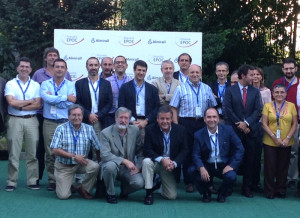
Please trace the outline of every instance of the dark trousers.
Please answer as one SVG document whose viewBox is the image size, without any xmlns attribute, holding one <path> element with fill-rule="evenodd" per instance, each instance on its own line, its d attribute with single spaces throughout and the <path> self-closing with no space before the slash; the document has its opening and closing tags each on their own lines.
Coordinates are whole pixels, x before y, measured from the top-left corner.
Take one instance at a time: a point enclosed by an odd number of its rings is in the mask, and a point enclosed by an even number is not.
<svg viewBox="0 0 300 218">
<path fill-rule="evenodd" d="M 43 115 L 38 113 L 37 116 L 37 118 L 39 122 L 39 143 L 37 149 L 36 156 L 38 160 L 39 172 L 39 180 L 41 180 L 43 176 L 43 174 L 45 167 L 45 150 L 44 145 L 43 128 L 43 123 L 44 119 Z"/>
<path fill-rule="evenodd" d="M 188 150 L 188 154 L 184 162 L 183 163 L 183 169 L 184 183 L 187 184 L 192 183 L 193 181 L 190 174 L 188 172 L 188 168 L 193 165 L 192 158 L 192 154 L 194 142 L 194 133 L 204 127 L 205 127 L 205 124 L 203 118 L 197 119 L 185 118 L 181 118 L 180 116 L 179 120 L 179 124 L 183 125 L 186 129 L 187 134 Z"/>
<path fill-rule="evenodd" d="M 222 183 L 219 189 L 219 194 L 224 195 L 222 196 L 227 196 L 228 189 L 231 189 L 236 180 L 237 175 L 235 171 L 233 170 L 228 172 L 224 174 L 222 174 L 223 170 L 226 166 L 225 164 L 221 163 L 222 164 L 217 164 L 217 169 L 215 169 L 215 164 L 207 163 L 204 166 L 210 176 L 210 181 L 206 182 L 201 179 L 201 175 L 199 171 L 197 171 L 197 174 L 195 178 L 195 184 L 200 194 L 209 193 L 209 187 L 213 185 L 212 182 L 213 177 L 217 177 L 218 178 L 223 179 Z"/>
<path fill-rule="evenodd" d="M 264 145 L 264 187 L 266 194 L 270 194 L 273 195 L 277 193 L 286 193 L 286 187 L 287 177 L 291 152 L 291 146 L 285 148 L 279 147 L 275 147 L 267 145 Z"/>
</svg>

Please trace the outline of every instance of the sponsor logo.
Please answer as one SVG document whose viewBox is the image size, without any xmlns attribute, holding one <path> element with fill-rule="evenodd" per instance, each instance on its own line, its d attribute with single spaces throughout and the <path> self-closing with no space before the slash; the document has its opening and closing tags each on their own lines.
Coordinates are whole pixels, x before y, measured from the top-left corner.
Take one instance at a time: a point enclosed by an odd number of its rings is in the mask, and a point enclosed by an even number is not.
<svg viewBox="0 0 300 218">
<path fill-rule="evenodd" d="M 174 60 L 174 63 L 178 63 L 178 58 L 177 56 Z"/>
<path fill-rule="evenodd" d="M 164 61 L 164 56 L 153 56 L 148 60 L 151 64 L 156 65 L 161 65 L 162 61 Z"/>
<path fill-rule="evenodd" d="M 68 56 L 67 55 L 63 58 L 65 61 L 72 60 L 82 60 L 82 57 L 78 57 Z"/>
<path fill-rule="evenodd" d="M 198 44 L 198 41 L 194 41 L 189 38 L 180 38 L 176 40 L 175 44 L 180 47 L 190 47 L 196 44 L 197 42 Z"/>
<path fill-rule="evenodd" d="M 78 76 L 77 77 L 76 72 L 69 72 L 71 76 L 71 78 L 73 82 L 78 80 L 84 77 L 84 74 Z"/>
<path fill-rule="evenodd" d="M 71 36 L 67 35 L 64 40 L 62 40 L 63 43 L 67 45 L 75 45 L 80 43 L 85 40 L 84 39 L 84 38 L 81 39 L 76 36 Z"/>
<path fill-rule="evenodd" d="M 165 44 L 166 42 L 166 40 L 161 41 L 163 40 L 155 40 L 149 39 L 148 42 L 148 44 Z"/>
<path fill-rule="evenodd" d="M 92 38 L 91 41 L 91 43 L 108 43 L 109 41 L 109 39 L 98 39 Z"/>
<path fill-rule="evenodd" d="M 126 46 L 132 46 L 136 45 L 141 42 L 141 39 L 137 40 L 136 41 L 134 37 L 123 37 L 119 42 L 121 45 Z"/>
<path fill-rule="evenodd" d="M 94 56 L 99 60 L 99 62 L 103 61 L 101 60 L 107 57 L 109 57 L 108 55 L 104 54 L 98 54 Z M 112 57 L 110 58 L 114 59 L 114 57 Z"/>
<path fill-rule="evenodd" d="M 127 63 L 128 62 L 133 61 L 134 62 L 140 59 L 138 58 L 126 58 Z"/>
<path fill-rule="evenodd" d="M 148 75 L 147 78 L 147 80 L 154 80 L 160 78 L 158 76 L 154 76 Z"/>
</svg>

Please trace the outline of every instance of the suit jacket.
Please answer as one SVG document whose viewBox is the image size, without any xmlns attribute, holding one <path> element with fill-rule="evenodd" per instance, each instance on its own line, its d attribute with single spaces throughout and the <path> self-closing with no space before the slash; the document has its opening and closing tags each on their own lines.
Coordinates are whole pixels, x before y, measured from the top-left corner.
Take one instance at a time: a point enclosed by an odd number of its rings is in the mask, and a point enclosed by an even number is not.
<svg viewBox="0 0 300 218">
<path fill-rule="evenodd" d="M 159 100 L 158 92 L 157 88 L 150 84 L 146 82 L 145 83 L 145 115 L 148 120 L 149 123 L 153 123 L 155 120 L 157 115 L 157 111 L 160 105 Z M 122 85 L 122 86 L 120 90 L 119 95 L 118 103 L 119 107 L 125 107 L 131 110 L 132 112 L 132 116 L 136 118 L 137 114 L 136 113 L 136 93 L 134 85 L 133 80 L 132 80 Z"/>
<path fill-rule="evenodd" d="M 6 80 L 0 77 L 0 133 L 5 130 L 5 118 L 7 114 L 7 104 L 6 99 L 4 95 L 4 91 L 6 82 Z"/>
<path fill-rule="evenodd" d="M 162 105 L 167 104 L 168 106 L 171 100 L 175 90 L 181 83 L 179 80 L 172 78 L 171 86 L 169 94 L 167 92 L 167 88 L 164 77 L 161 77 L 156 80 L 153 81 L 152 84 L 153 85 L 158 89 L 159 98 L 160 100 L 160 104 Z M 164 99 L 161 97 L 166 96 L 166 98 Z"/>
<path fill-rule="evenodd" d="M 173 78 L 179 80 L 179 71 L 176 71 L 175 73 L 174 71 Z"/>
<path fill-rule="evenodd" d="M 172 123 L 171 127 L 170 138 L 170 160 L 177 162 L 177 168 L 173 171 L 177 179 L 181 178 L 180 177 L 181 168 L 180 167 L 184 160 L 185 160 L 188 153 L 188 148 L 186 135 L 186 131 L 184 127 L 180 125 Z M 164 150 L 164 146 L 163 135 L 157 122 L 146 127 L 144 150 L 144 156 L 150 158 L 154 161 L 158 157 L 163 155 Z"/>
<path fill-rule="evenodd" d="M 236 135 L 231 126 L 227 125 L 223 125 L 219 124 L 218 127 L 218 139 L 219 145 L 220 157 L 223 163 L 232 167 L 236 172 L 243 159 L 244 149 L 242 143 L 238 136 Z M 198 131 L 194 135 L 194 147 L 192 157 L 194 164 L 197 170 L 205 164 L 208 160 L 212 151 L 211 145 L 207 127 L 205 127 Z"/>
<path fill-rule="evenodd" d="M 136 167 L 141 169 L 142 165 L 143 155 L 143 145 L 141 140 L 140 133 L 138 127 L 133 125 L 129 125 L 127 129 L 127 139 L 126 147 L 126 154 L 122 145 L 118 130 L 115 123 L 101 131 L 100 138 L 100 147 L 101 159 L 103 163 L 111 161 L 115 162 L 119 167 L 125 158 L 129 160 L 134 163 L 136 162 Z M 135 157 L 137 157 L 137 161 L 135 161 Z"/>
<path fill-rule="evenodd" d="M 253 137 L 257 137 L 258 132 L 259 128 L 259 119 L 261 118 L 262 106 L 261 96 L 259 90 L 250 85 L 248 86 L 247 93 L 246 109 L 244 109 L 243 101 L 241 92 L 238 84 L 234 84 L 236 85 L 230 87 L 226 89 L 225 96 L 223 104 L 224 111 L 226 119 L 226 124 L 232 125 L 236 133 L 239 135 L 244 134 L 236 127 L 235 123 L 241 121 L 247 121 L 249 125 L 250 130 L 249 136 Z"/>
<path fill-rule="evenodd" d="M 84 115 L 83 122 L 88 123 L 90 123 L 88 119 L 89 114 L 90 115 L 92 107 L 91 94 L 89 87 L 89 83 L 88 78 L 84 78 L 79 80 L 75 82 L 76 94 L 76 99 L 77 97 L 76 103 L 79 104 L 84 107 Z M 98 102 L 98 113 L 97 113 L 99 121 L 100 121 L 102 125 L 104 122 L 104 118 L 108 113 L 110 110 L 112 106 L 112 91 L 110 83 L 104 79 L 101 78 L 100 81 L 99 91 Z"/>
<path fill-rule="evenodd" d="M 218 82 L 216 81 L 213 82 L 208 85 L 211 87 L 212 91 L 217 98 L 216 97 L 217 104 L 216 108 L 220 108 L 220 107 L 222 108 L 221 98 L 218 97 Z M 228 82 L 225 83 L 226 89 L 231 86 L 230 82 L 226 81 Z M 223 94 L 223 100 L 225 96 L 225 91 Z"/>
</svg>

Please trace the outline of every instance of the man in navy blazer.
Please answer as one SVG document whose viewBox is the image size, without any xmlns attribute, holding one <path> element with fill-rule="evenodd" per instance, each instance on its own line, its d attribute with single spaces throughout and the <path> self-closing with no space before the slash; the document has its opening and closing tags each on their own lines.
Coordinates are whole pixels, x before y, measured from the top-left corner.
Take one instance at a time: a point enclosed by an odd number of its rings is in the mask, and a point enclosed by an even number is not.
<svg viewBox="0 0 300 218">
<path fill-rule="evenodd" d="M 232 126 L 235 132 L 241 140 L 245 149 L 245 153 L 242 167 L 243 169 L 243 181 L 242 194 L 250 198 L 254 197 L 252 191 L 255 187 L 254 181 L 256 173 L 256 167 L 259 160 L 260 163 L 259 149 L 261 142 L 257 141 L 260 139 L 259 134 L 259 121 L 261 117 L 262 107 L 262 102 L 259 90 L 250 85 L 252 81 L 254 73 L 254 68 L 249 65 L 243 65 L 238 70 L 238 74 L 239 82 L 233 86 L 226 89 L 223 106 L 225 114 L 226 123 Z"/>
<path fill-rule="evenodd" d="M 139 60 L 134 63 L 134 79 L 124 84 L 121 88 L 119 93 L 118 106 L 121 107 L 125 107 L 131 110 L 132 114 L 131 123 L 136 126 L 141 130 L 141 136 L 143 141 L 145 133 L 145 128 L 149 123 L 153 123 L 155 121 L 158 108 L 160 104 L 158 92 L 158 89 L 144 80 L 147 70 L 147 64 L 145 61 Z"/>
<path fill-rule="evenodd" d="M 224 179 L 219 189 L 217 201 L 220 202 L 225 202 L 228 189 L 231 188 L 236 180 L 236 172 L 242 160 L 244 152 L 244 149 L 241 141 L 230 126 L 219 124 L 219 116 L 218 111 L 214 108 L 208 108 L 205 112 L 204 117 L 204 121 L 207 127 L 205 127 L 195 133 L 194 138 L 194 148 L 192 158 L 197 171 L 195 181 L 196 186 L 201 195 L 203 193 L 203 202 L 211 202 L 211 193 L 209 187 L 212 186 L 212 180 L 214 176 Z"/>
<path fill-rule="evenodd" d="M 172 122 L 173 111 L 169 105 L 165 105 L 159 108 L 157 118 L 157 122 L 147 127 L 146 132 L 144 148 L 144 156 L 142 172 L 145 182 L 146 196 L 144 202 L 146 205 L 153 204 L 153 179 L 154 173 L 158 173 L 162 182 L 162 196 L 167 199 L 176 199 L 177 195 L 176 186 L 176 181 L 180 180 L 181 166 L 187 155 L 188 151 L 186 131 L 183 126 L 173 123 Z"/>
<path fill-rule="evenodd" d="M 104 128 L 104 118 L 108 113 L 112 106 L 112 91 L 110 83 L 104 79 L 99 77 L 98 71 L 99 73 L 100 64 L 98 59 L 94 57 L 90 57 L 86 62 L 86 66 L 88 73 L 88 77 L 78 80 L 75 84 L 77 101 L 76 103 L 80 105 L 84 108 L 84 115 L 83 122 L 92 125 L 97 133 L 98 137 L 100 137 L 100 130 Z M 99 127 L 98 132 L 95 128 L 95 125 Z"/>
</svg>

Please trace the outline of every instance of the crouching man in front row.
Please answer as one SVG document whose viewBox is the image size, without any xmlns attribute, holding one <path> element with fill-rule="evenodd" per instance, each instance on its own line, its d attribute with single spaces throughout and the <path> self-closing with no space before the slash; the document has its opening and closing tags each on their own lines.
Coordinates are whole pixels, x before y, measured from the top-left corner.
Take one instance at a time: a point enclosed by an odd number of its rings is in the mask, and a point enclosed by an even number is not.
<svg viewBox="0 0 300 218">
<path fill-rule="evenodd" d="M 86 158 L 92 145 L 97 151 L 98 160 L 100 160 L 100 144 L 96 134 L 95 133 L 92 126 L 82 123 L 83 115 L 83 109 L 80 105 L 74 104 L 68 108 L 68 117 L 69 121 L 57 127 L 54 134 L 50 147 L 54 155 L 56 155 L 54 175 L 56 180 L 56 194 L 59 199 L 68 199 L 71 195 L 71 187 L 73 183 L 75 173 L 85 174 L 85 177 L 80 187 L 77 187 L 77 190 L 82 197 L 86 199 L 91 199 L 92 197 L 90 194 L 94 186 L 99 170 L 99 164 Z"/>
<path fill-rule="evenodd" d="M 176 180 L 179 180 L 181 171 L 180 167 L 187 155 L 188 149 L 185 127 L 172 123 L 172 119 L 173 113 L 171 107 L 166 105 L 159 108 L 157 118 L 157 123 L 151 125 L 146 128 L 146 132 L 144 150 L 144 156 L 146 157 L 143 161 L 143 165 L 142 172 L 145 182 L 146 196 L 144 200 L 144 204 L 149 205 L 153 204 L 153 179 L 154 173 L 158 173 L 161 179 L 162 185 L 162 196 L 167 199 L 176 199 L 177 195 L 176 184 Z"/>
</svg>

